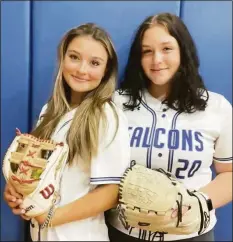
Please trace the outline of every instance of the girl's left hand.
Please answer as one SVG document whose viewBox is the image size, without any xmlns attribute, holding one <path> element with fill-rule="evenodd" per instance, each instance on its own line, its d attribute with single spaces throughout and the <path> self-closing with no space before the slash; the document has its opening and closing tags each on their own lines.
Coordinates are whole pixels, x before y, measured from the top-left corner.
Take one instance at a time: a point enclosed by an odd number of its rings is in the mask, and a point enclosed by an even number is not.
<svg viewBox="0 0 233 242">
<path fill-rule="evenodd" d="M 41 225 L 43 224 L 46 219 L 48 213 L 46 212 L 40 215 L 35 217 L 34 219 Z"/>
</svg>

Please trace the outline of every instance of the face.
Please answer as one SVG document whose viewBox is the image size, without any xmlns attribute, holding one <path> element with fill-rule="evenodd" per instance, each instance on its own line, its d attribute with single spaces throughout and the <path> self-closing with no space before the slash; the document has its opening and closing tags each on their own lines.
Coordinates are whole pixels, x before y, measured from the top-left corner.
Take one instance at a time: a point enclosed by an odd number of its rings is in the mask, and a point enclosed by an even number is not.
<svg viewBox="0 0 233 242">
<path fill-rule="evenodd" d="M 180 52 L 178 43 L 175 38 L 170 35 L 166 29 L 166 28 L 160 25 L 155 25 L 145 31 L 142 41 L 142 57 L 141 61 L 142 67 L 147 77 L 151 80 L 151 84 L 155 85 L 159 87 L 165 86 L 169 85 L 169 82 L 178 69 L 180 65 Z"/>
<path fill-rule="evenodd" d="M 67 83 L 71 89 L 71 102 L 75 103 L 80 101 L 80 97 L 83 97 L 88 92 L 96 88 L 100 83 L 105 74 L 106 67 L 108 59 L 108 55 L 106 50 L 101 43 L 95 40 L 89 36 L 81 36 L 73 39 L 69 45 L 67 49 L 66 53 L 64 57 L 63 68 L 63 75 Z"/>
</svg>

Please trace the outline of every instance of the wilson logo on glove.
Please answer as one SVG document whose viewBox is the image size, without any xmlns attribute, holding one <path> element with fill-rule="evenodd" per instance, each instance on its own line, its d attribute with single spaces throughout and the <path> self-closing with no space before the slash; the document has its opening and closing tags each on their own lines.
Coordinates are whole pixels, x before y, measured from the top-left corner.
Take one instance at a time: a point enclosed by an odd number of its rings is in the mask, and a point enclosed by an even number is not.
<svg viewBox="0 0 233 242">
<path fill-rule="evenodd" d="M 5 179 L 13 185 L 17 192 L 23 195 L 23 199 L 22 208 L 24 208 L 27 216 L 32 217 L 40 215 L 46 211 L 57 201 L 58 203 L 60 186 L 61 176 L 67 160 L 69 150 L 67 144 L 57 142 L 50 140 L 45 140 L 37 138 L 29 134 L 23 134 L 18 131 L 16 136 L 6 153 L 3 162 L 3 172 Z"/>
<path fill-rule="evenodd" d="M 40 192 L 45 199 L 49 199 L 50 196 L 54 193 L 55 189 L 53 185 L 52 184 L 48 184 L 50 185 L 48 186 L 44 189 L 41 191 Z"/>
</svg>

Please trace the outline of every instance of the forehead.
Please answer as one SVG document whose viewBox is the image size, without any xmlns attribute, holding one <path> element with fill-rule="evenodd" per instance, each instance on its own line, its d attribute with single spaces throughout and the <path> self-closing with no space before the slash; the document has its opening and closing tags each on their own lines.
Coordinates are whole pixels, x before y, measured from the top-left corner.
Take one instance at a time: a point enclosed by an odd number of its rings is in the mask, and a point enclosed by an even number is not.
<svg viewBox="0 0 233 242">
<path fill-rule="evenodd" d="M 96 57 L 107 58 L 108 56 L 107 52 L 105 48 L 101 42 L 94 39 L 93 37 L 89 36 L 78 36 L 73 39 L 68 46 L 67 51 L 75 51 L 81 54 L 86 55 L 94 56 Z"/>
<path fill-rule="evenodd" d="M 173 36 L 171 36 L 167 29 L 164 26 L 157 24 L 153 26 L 146 30 L 143 36 L 142 43 L 142 45 L 150 45 L 163 44 L 169 42 L 174 44 L 178 44 L 176 40 Z"/>
</svg>

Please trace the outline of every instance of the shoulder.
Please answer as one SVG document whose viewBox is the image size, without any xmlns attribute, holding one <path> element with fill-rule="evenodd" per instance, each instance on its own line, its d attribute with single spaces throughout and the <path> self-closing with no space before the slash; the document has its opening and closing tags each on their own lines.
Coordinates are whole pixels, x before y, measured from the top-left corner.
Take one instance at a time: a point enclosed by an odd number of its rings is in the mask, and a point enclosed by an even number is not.
<svg viewBox="0 0 233 242">
<path fill-rule="evenodd" d="M 100 120 L 99 132 L 100 136 L 100 143 L 107 144 L 105 143 L 109 144 L 113 141 L 116 141 L 120 139 L 126 139 L 124 134 L 128 134 L 128 121 L 124 113 L 115 103 L 111 102 L 109 103 L 105 103 L 103 108 L 104 116 Z"/>
<path fill-rule="evenodd" d="M 37 120 L 38 120 L 37 126 L 38 125 L 40 121 L 41 121 L 47 110 L 48 106 L 47 102 L 42 108 L 39 114 L 39 116 Z"/>
<path fill-rule="evenodd" d="M 126 92 L 128 91 L 122 91 L 119 89 L 117 90 L 116 90 L 113 96 L 113 101 L 117 106 L 123 110 L 123 106 L 124 108 L 123 104 L 128 102 L 129 101 L 129 97 L 130 97 L 128 93 Z"/>
<path fill-rule="evenodd" d="M 41 122 L 43 118 L 44 114 L 45 114 L 48 107 L 48 106 L 47 102 L 42 108 L 39 114 L 39 116 L 36 116 L 36 124 L 34 125 L 38 126 Z"/>
<path fill-rule="evenodd" d="M 212 110 L 213 109 L 219 112 L 220 111 L 223 109 L 232 109 L 232 106 L 230 102 L 221 94 L 215 92 L 209 91 L 208 90 L 209 98 L 209 99 L 207 103 L 207 108 Z"/>
<path fill-rule="evenodd" d="M 41 119 L 44 114 L 45 114 L 48 107 L 48 106 L 47 102 L 42 108 L 40 112 L 39 119 Z"/>
<path fill-rule="evenodd" d="M 104 112 L 106 116 L 107 122 L 111 124 L 112 123 L 114 123 L 114 120 L 118 119 L 119 122 L 127 122 L 127 120 L 126 116 L 123 111 L 121 107 L 118 106 L 115 102 L 111 101 L 112 102 L 106 103 L 104 105 Z"/>
</svg>

